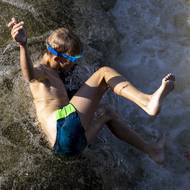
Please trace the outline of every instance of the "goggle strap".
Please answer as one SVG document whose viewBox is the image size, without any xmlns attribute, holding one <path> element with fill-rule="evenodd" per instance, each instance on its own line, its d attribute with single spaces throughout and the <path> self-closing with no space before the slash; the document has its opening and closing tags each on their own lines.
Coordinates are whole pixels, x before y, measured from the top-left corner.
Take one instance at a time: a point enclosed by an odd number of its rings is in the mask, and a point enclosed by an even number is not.
<svg viewBox="0 0 190 190">
<path fill-rule="evenodd" d="M 48 44 L 47 46 L 47 50 L 54 55 L 58 57 L 62 57 L 72 62 L 76 62 L 77 60 L 78 59 L 82 57 L 81 55 L 71 56 L 67 54 L 58 52 Z"/>
</svg>

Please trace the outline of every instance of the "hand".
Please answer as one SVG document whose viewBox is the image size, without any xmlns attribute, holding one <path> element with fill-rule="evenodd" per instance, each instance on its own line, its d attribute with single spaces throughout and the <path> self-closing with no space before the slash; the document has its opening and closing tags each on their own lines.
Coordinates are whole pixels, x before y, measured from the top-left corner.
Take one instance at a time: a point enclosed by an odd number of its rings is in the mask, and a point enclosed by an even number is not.
<svg viewBox="0 0 190 190">
<path fill-rule="evenodd" d="M 13 19 L 9 22 L 8 27 L 11 28 L 11 35 L 13 39 L 21 45 L 25 45 L 27 42 L 27 36 L 26 31 L 24 27 L 24 23 L 23 21 L 19 22 L 16 22 L 18 21 L 14 18 L 11 18 Z"/>
</svg>

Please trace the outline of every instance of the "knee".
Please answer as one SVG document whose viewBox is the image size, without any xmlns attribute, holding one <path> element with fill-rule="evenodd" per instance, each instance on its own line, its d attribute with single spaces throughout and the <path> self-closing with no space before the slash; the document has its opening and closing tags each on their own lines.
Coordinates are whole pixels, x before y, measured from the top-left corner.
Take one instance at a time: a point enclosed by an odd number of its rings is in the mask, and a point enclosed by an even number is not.
<svg viewBox="0 0 190 190">
<path fill-rule="evenodd" d="M 103 87 L 104 90 L 107 90 L 109 87 L 106 81 L 106 77 L 104 77 L 108 74 L 106 73 L 110 73 L 112 69 L 111 68 L 107 66 L 104 66 L 100 68 L 96 71 L 97 77 L 98 75 L 98 80 L 99 86 Z"/>
<path fill-rule="evenodd" d="M 108 66 L 104 66 L 100 68 L 99 67 L 98 72 L 99 76 L 101 79 L 106 81 L 107 83 L 109 78 L 110 79 L 113 75 L 114 71 L 115 70 Z"/>
<path fill-rule="evenodd" d="M 100 68 L 99 67 L 98 72 L 103 76 L 107 75 L 105 74 L 111 72 L 113 69 L 111 67 L 107 66 L 104 66 Z"/>
</svg>

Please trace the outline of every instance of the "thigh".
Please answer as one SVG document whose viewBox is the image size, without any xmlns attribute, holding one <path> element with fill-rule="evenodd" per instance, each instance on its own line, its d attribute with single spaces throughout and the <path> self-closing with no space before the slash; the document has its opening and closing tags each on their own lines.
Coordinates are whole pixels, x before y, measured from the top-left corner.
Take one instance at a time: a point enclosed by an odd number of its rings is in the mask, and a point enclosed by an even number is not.
<svg viewBox="0 0 190 190">
<path fill-rule="evenodd" d="M 107 89 L 107 85 L 103 78 L 100 74 L 98 69 L 92 76 L 91 76 L 79 90 L 73 97 L 70 101 L 70 103 L 74 105 L 78 112 L 82 124 L 86 131 L 89 127 L 93 119 L 94 113 L 98 107 L 100 101 L 103 95 Z"/>
</svg>

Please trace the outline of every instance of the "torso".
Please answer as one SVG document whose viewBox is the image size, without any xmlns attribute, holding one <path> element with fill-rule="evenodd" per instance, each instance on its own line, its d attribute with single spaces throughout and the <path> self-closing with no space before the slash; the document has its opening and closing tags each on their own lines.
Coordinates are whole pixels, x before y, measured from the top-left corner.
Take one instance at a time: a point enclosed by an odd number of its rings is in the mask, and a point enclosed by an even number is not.
<svg viewBox="0 0 190 190">
<path fill-rule="evenodd" d="M 50 69 L 46 66 L 45 65 L 41 65 L 36 69 L 44 74 L 41 80 L 35 80 L 30 83 L 30 87 L 34 100 L 34 102 L 36 109 L 38 119 L 41 124 L 43 132 L 45 133 L 50 144 L 50 146 L 53 146 L 55 142 L 56 136 L 56 126 L 55 111 L 59 108 L 69 103 L 69 101 L 66 90 L 62 81 L 59 76 L 58 72 L 55 70 Z"/>
</svg>

